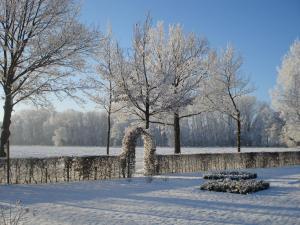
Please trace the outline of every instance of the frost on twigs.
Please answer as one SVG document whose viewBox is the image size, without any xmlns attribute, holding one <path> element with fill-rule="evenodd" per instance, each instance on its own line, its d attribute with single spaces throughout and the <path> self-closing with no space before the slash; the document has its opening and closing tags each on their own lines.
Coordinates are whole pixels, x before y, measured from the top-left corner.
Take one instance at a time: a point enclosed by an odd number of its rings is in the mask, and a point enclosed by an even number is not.
<svg viewBox="0 0 300 225">
<path fill-rule="evenodd" d="M 248 180 L 239 180 L 223 179 L 219 179 L 221 180 L 217 180 L 209 181 L 201 185 L 200 189 L 203 190 L 213 191 L 220 192 L 226 192 L 242 194 L 247 194 L 270 188 L 269 187 L 269 183 L 262 180 L 252 180 L 254 179 Z"/>
<path fill-rule="evenodd" d="M 122 144 L 122 152 L 120 156 L 121 165 L 122 173 L 123 177 L 131 177 L 135 169 L 135 155 L 136 141 L 140 135 L 144 140 L 144 174 L 148 176 L 149 175 L 154 175 L 156 172 L 157 162 L 155 154 L 156 148 L 155 143 L 151 134 L 145 129 L 141 127 L 135 127 L 131 128 L 128 128 L 125 133 Z"/>
<path fill-rule="evenodd" d="M 282 64 L 278 71 L 277 83 L 275 87 L 271 92 L 272 96 L 272 105 L 277 112 L 279 112 L 280 117 L 284 121 L 281 133 L 281 139 L 287 146 L 292 147 L 300 146 L 300 69 L 300 40 L 295 40 L 291 46 L 289 52 L 283 57 Z"/>
<path fill-rule="evenodd" d="M 213 172 L 207 173 L 203 175 L 203 179 L 215 180 L 219 179 L 223 179 L 227 178 L 233 180 L 242 180 L 253 179 L 257 178 L 257 174 L 256 173 L 252 173 L 243 171 L 215 171 L 217 172 Z"/>
</svg>

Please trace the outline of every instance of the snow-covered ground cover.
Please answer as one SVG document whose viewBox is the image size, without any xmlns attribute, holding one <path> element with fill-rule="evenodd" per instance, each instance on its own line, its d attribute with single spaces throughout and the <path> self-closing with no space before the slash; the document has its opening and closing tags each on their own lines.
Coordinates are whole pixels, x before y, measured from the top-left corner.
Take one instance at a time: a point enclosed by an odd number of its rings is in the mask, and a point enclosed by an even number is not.
<svg viewBox="0 0 300 225">
<path fill-rule="evenodd" d="M 270 182 L 270 189 L 247 195 L 203 191 L 198 188 L 204 181 L 201 173 L 194 173 L 181 175 L 159 176 L 154 177 L 152 182 L 142 177 L 125 180 L 107 180 L 56 184 L 20 185 L 0 186 L 0 205 L 6 205 L 20 199 L 29 212 L 25 214 L 23 223 L 33 225 L 67 225 L 76 224 L 80 225 L 103 224 L 231 224 L 300 224 L 300 166 L 283 168 L 261 169 L 252 169 L 246 171 L 256 172 L 259 178 Z"/>
</svg>

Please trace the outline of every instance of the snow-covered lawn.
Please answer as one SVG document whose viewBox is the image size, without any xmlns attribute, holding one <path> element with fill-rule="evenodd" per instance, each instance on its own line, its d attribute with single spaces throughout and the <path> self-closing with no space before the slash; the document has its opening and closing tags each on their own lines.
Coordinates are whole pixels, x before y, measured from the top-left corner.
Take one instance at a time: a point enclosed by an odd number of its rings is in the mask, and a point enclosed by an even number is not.
<svg viewBox="0 0 300 225">
<path fill-rule="evenodd" d="M 293 167 L 264 169 L 256 169 L 246 170 L 258 173 L 258 179 L 265 179 L 271 183 L 270 189 L 248 195 L 244 195 L 203 191 L 198 188 L 203 181 L 201 173 L 181 174 L 166 176 L 158 176 L 153 178 L 152 182 L 143 177 L 134 178 L 130 180 L 112 180 L 54 184 L 0 186 L 0 204 L 5 205 L 20 199 L 26 207 L 30 208 L 24 219 L 24 224 L 37 225 L 42 225 L 46 224 L 57 225 L 73 224 L 77 225 L 100 224 L 227 224 L 300 224 L 300 166 Z"/>
</svg>

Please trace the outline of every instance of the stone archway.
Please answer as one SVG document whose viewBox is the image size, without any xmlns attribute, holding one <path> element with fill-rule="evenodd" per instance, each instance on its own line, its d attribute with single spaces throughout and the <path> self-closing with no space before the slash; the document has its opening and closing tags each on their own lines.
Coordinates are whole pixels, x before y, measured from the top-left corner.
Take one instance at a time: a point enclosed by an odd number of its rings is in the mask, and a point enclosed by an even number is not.
<svg viewBox="0 0 300 225">
<path fill-rule="evenodd" d="M 122 173 L 123 177 L 131 177 L 135 170 L 135 154 L 136 142 L 139 136 L 142 136 L 144 143 L 144 175 L 149 176 L 156 174 L 157 169 L 157 162 L 155 153 L 156 149 L 155 143 L 151 134 L 145 129 L 141 127 L 135 127 L 126 129 L 125 135 L 122 142 L 122 153 L 120 154 L 120 158 Z"/>
</svg>

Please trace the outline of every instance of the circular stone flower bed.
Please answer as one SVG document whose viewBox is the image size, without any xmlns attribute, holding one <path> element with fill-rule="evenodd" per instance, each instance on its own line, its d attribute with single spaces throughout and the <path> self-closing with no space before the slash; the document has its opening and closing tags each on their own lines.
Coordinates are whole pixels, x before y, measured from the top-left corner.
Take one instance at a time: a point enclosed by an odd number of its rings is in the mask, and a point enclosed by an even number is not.
<svg viewBox="0 0 300 225">
<path fill-rule="evenodd" d="M 257 178 L 257 174 L 256 173 L 252 173 L 243 171 L 216 171 L 218 172 L 213 172 L 205 174 L 203 176 L 204 179 L 215 180 L 219 179 L 223 179 L 227 178 L 233 180 L 242 180 L 253 179 Z"/>
<path fill-rule="evenodd" d="M 202 190 L 206 190 L 220 192 L 226 192 L 242 194 L 246 194 L 256 192 L 262 190 L 268 189 L 269 187 L 269 183 L 261 180 L 236 180 L 226 179 L 223 179 L 219 180 L 209 181 L 201 185 L 200 189 Z"/>
</svg>

